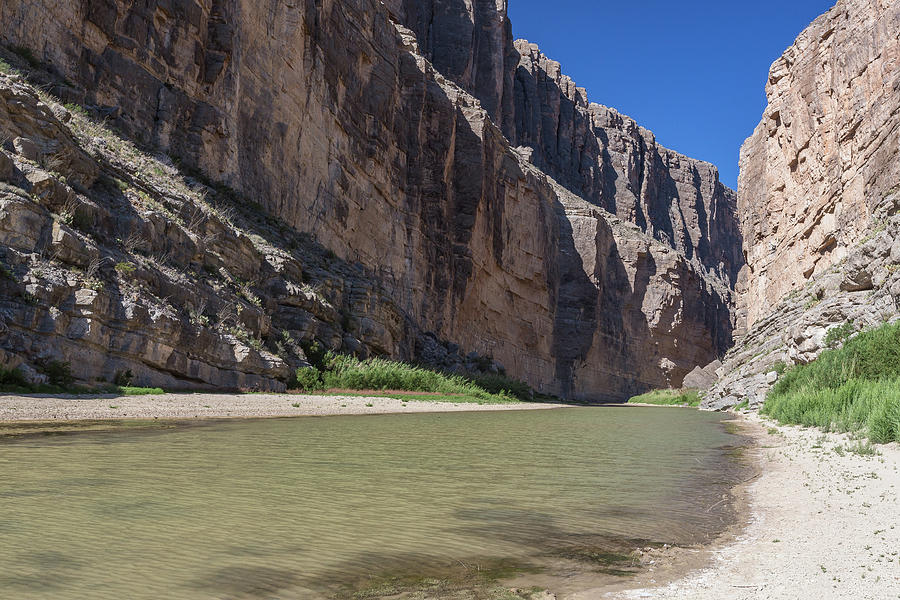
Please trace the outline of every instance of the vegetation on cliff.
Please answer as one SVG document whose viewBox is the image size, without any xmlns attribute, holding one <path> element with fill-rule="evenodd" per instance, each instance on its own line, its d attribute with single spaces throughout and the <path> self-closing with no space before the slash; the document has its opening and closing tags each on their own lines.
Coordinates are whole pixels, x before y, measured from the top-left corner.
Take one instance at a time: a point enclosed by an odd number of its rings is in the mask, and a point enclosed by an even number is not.
<svg viewBox="0 0 900 600">
<path fill-rule="evenodd" d="M 841 348 L 826 351 L 814 362 L 787 370 L 769 394 L 762 412 L 783 423 L 822 427 L 827 430 L 865 432 L 874 443 L 900 442 L 900 321 L 863 332 L 847 341 Z"/>
</svg>

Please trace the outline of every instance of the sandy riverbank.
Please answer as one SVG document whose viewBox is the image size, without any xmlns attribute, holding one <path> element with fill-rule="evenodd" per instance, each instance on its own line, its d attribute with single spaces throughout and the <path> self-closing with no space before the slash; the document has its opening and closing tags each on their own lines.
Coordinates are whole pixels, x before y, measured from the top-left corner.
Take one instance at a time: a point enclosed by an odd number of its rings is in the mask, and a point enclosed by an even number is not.
<svg viewBox="0 0 900 600">
<path fill-rule="evenodd" d="M 551 409 L 564 406 L 559 404 L 530 403 L 490 404 L 413 401 L 379 397 L 335 396 L 276 394 L 164 394 L 145 396 L 44 396 L 38 395 L 16 396 L 0 396 L 0 422 L 147 419 L 243 418 L 442 412 Z"/>
<path fill-rule="evenodd" d="M 824 434 L 820 430 L 775 426 L 754 415 L 747 417 L 749 433 L 758 439 L 756 452 L 762 473 L 747 488 L 748 525 L 734 540 L 712 550 L 707 566 L 660 588 L 649 587 L 598 594 L 592 597 L 614 600 L 652 599 L 657 600 L 839 600 L 884 600 L 900 598 L 900 445 L 875 446 L 879 454 L 869 457 L 845 450 L 860 443 L 846 435 Z"/>
</svg>

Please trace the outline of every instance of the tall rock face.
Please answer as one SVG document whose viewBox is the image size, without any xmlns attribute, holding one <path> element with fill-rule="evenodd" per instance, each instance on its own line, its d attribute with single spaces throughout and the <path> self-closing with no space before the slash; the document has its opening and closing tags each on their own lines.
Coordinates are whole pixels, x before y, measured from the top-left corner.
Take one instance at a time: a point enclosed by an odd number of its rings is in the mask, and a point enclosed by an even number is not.
<svg viewBox="0 0 900 600">
<path fill-rule="evenodd" d="M 719 378 L 704 398 L 706 407 L 720 409 L 746 401 L 752 409 L 762 405 L 768 392 L 788 366 L 811 362 L 849 333 L 874 327 L 900 317 L 900 127 L 900 2 L 889 0 L 840 0 L 831 10 L 814 21 L 771 68 L 766 89 L 769 103 L 757 128 L 742 148 L 739 187 L 739 209 L 747 259 L 746 290 L 738 300 L 748 319 L 747 334 L 739 338 L 717 371 Z"/>
<path fill-rule="evenodd" d="M 620 399 L 649 387 L 677 386 L 690 369 L 720 356 L 732 341 L 730 263 L 717 244 L 732 233 L 723 223 L 733 198 L 718 184 L 713 168 L 658 148 L 649 133 L 611 111 L 582 106 L 568 116 L 543 92 L 523 86 L 521 57 L 511 52 L 504 3 L 302 0 L 298 3 L 262 3 L 246 0 L 168 0 L 67 3 L 39 0 L 0 4 L 0 37 L 5 44 L 26 48 L 66 80 L 52 89 L 67 102 L 81 103 L 135 140 L 165 151 L 234 189 L 297 231 L 308 232 L 350 267 L 323 266 L 331 295 L 327 309 L 281 292 L 299 287 L 308 267 L 276 257 L 265 282 L 255 281 L 260 319 L 309 342 L 312 338 L 334 349 L 410 359 L 434 359 L 434 339 L 491 357 L 541 391 L 584 400 Z M 590 139 L 617 138 L 578 159 L 600 169 L 577 184 L 571 162 L 546 148 L 551 121 L 585 128 Z M 217 386 L 216 369 L 184 369 L 164 356 L 129 355 L 130 361 L 144 361 L 148 378 L 165 366 L 166 381 L 190 376 Z M 516 148 L 517 92 L 547 104 L 548 120 L 521 127 L 537 149 Z M 37 247 L 17 251 L 10 231 L 0 241 L 15 251 L 23 270 Z M 41 347 L 21 329 L 22 348 Z M 253 378 L 282 368 L 254 367 Z M 614 185 L 628 172 L 634 187 Z M 27 170 L 23 155 L 12 159 Z M 228 268 L 249 269 L 236 260 Z M 44 340 L 40 352 L 54 352 Z"/>
<path fill-rule="evenodd" d="M 682 155 L 657 144 L 654 134 L 612 108 L 589 102 L 587 92 L 562 72 L 561 64 L 546 57 L 536 45 L 520 39 L 513 42 L 504 0 L 442 1 L 391 0 L 388 4 L 398 19 L 416 33 L 417 39 L 439 71 L 475 96 L 514 146 L 530 148 L 530 161 L 575 194 L 633 224 L 677 250 L 734 287 L 744 262 L 741 252 L 741 238 L 736 211 L 736 194 L 720 182 L 717 169 L 711 164 Z M 486 82 L 473 77 L 473 67 L 480 65 L 480 72 L 491 75 Z"/>
<path fill-rule="evenodd" d="M 799 289 L 847 256 L 851 247 L 858 243 L 871 223 L 874 208 L 880 204 L 889 190 L 900 182 L 898 147 L 900 140 L 900 2 L 881 0 L 840 0 L 832 10 L 818 18 L 771 67 L 766 91 L 769 102 L 759 125 L 742 148 L 738 198 L 747 264 L 747 292 L 741 297 L 751 325 L 767 315 L 784 295 Z"/>
<path fill-rule="evenodd" d="M 495 123 L 506 133 L 510 128 L 514 115 L 514 73 L 519 61 L 519 55 L 513 45 L 512 29 L 507 14 L 507 0 L 387 0 L 385 3 L 394 19 L 415 33 L 422 53 L 442 75 L 450 79 L 477 98 Z"/>
<path fill-rule="evenodd" d="M 743 263 L 740 249 L 741 237 L 736 216 L 735 193 L 720 182 L 717 169 L 711 164 L 687 157 L 659 145 L 651 132 L 615 110 L 589 101 L 586 91 L 562 73 L 560 64 L 547 58 L 534 44 L 520 39 L 514 45 L 521 58 L 515 76 L 515 116 L 513 129 L 507 133 L 515 145 L 532 148 L 531 161 L 576 194 L 626 220 L 636 224 L 650 235 L 681 252 L 689 259 L 734 286 Z"/>
</svg>

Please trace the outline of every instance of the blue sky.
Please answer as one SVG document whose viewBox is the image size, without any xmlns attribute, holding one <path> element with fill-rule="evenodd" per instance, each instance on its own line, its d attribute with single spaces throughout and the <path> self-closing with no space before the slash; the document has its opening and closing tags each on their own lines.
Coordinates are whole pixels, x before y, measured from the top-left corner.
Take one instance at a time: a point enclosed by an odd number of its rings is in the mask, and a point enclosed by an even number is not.
<svg viewBox="0 0 900 600">
<path fill-rule="evenodd" d="M 810 22 L 833 6 L 834 0 L 758 0 L 749 3 L 730 0 L 637 0 L 625 1 L 587 0 L 508 0 L 514 35 L 538 44 L 547 56 L 562 63 L 563 71 L 588 91 L 590 100 L 616 108 L 653 131 L 662 145 L 718 165 L 723 183 L 736 188 L 740 144 L 752 133 L 766 105 L 764 88 L 770 66 Z"/>
</svg>

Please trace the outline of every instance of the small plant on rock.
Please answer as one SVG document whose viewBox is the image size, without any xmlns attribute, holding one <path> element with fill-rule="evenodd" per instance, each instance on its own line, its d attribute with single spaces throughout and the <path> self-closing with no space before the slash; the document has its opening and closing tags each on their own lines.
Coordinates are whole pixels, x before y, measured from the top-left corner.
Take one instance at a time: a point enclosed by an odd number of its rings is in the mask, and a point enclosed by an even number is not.
<svg viewBox="0 0 900 600">
<path fill-rule="evenodd" d="M 22 371 L 16 368 L 9 369 L 0 367 L 0 386 L 20 387 L 21 388 L 28 387 L 28 383 Z"/>
<path fill-rule="evenodd" d="M 19 71 L 7 62 L 1 59 L 0 60 L 0 73 L 8 75 L 20 75 Z"/>
<path fill-rule="evenodd" d="M 825 346 L 829 348 L 835 348 L 845 342 L 854 332 L 854 325 L 850 320 L 840 326 L 834 327 L 827 332 L 824 342 Z"/>
<path fill-rule="evenodd" d="M 16 281 L 15 275 L 11 269 L 4 264 L 0 262 L 0 279 L 7 279 L 11 281 Z"/>
<path fill-rule="evenodd" d="M 125 370 L 117 371 L 114 377 L 113 383 L 117 386 L 122 387 L 127 387 L 132 385 L 134 377 L 132 372 L 129 368 Z"/>
<path fill-rule="evenodd" d="M 124 261 L 116 264 L 115 269 L 119 274 L 124 275 L 129 275 L 134 273 L 137 267 L 131 262 Z"/>
</svg>

